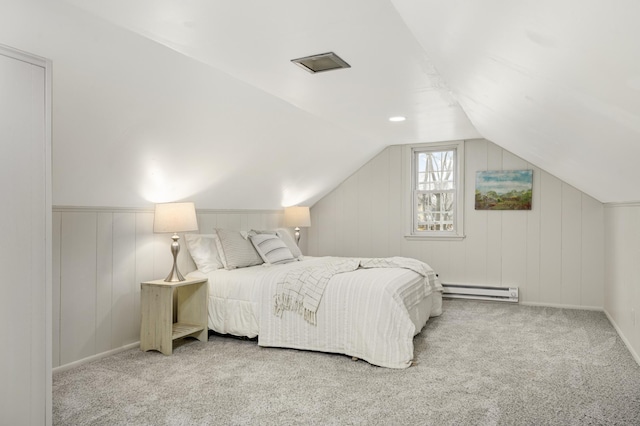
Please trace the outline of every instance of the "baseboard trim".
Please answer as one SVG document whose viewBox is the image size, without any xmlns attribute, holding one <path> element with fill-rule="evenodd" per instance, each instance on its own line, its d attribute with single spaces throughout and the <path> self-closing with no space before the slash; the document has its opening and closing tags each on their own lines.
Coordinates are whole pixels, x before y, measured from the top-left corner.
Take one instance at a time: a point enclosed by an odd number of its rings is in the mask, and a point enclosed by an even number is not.
<svg viewBox="0 0 640 426">
<path fill-rule="evenodd" d="M 139 347 L 140 343 L 139 341 L 114 349 L 90 356 L 61 366 L 56 367 L 52 369 L 52 373 L 54 374 L 72 369 L 91 362 L 104 358 L 108 356 L 116 354 L 123 351 Z"/>
<path fill-rule="evenodd" d="M 640 356 L 635 351 L 629 341 L 624 335 L 622 331 L 613 318 L 605 309 L 604 312 L 610 322 L 613 326 L 620 338 L 626 346 L 630 352 L 636 362 L 640 367 Z"/>
<path fill-rule="evenodd" d="M 529 302 L 522 302 L 522 301 L 518 304 L 529 306 L 546 307 L 566 309 L 586 310 L 595 311 L 599 311 L 604 312 L 604 309 L 602 307 L 590 306 L 575 305 L 557 304 L 551 303 Z"/>
</svg>

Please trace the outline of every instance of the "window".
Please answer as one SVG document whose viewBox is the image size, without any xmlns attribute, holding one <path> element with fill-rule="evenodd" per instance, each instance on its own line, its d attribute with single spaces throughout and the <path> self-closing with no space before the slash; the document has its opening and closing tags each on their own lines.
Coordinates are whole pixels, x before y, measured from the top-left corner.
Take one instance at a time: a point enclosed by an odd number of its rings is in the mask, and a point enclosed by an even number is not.
<svg viewBox="0 0 640 426">
<path fill-rule="evenodd" d="M 408 237 L 463 238 L 463 193 L 464 181 L 463 177 L 464 151 L 463 141 L 450 143 L 426 144 L 410 146 L 409 161 L 410 178 L 407 186 L 410 186 L 409 202 L 410 222 Z"/>
</svg>

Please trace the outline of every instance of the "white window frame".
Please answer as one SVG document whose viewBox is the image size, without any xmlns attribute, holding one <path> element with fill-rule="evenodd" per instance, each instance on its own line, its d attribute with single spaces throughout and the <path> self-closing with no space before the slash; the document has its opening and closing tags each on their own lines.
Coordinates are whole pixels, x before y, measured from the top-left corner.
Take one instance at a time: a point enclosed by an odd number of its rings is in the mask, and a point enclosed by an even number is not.
<svg viewBox="0 0 640 426">
<path fill-rule="evenodd" d="M 448 141 L 450 142 L 424 143 L 404 146 L 403 167 L 405 172 L 403 181 L 404 199 L 405 239 L 433 240 L 458 240 L 464 238 L 464 189 L 465 184 L 464 175 L 464 141 Z M 455 150 L 455 194 L 454 217 L 454 231 L 416 231 L 415 225 L 417 218 L 417 208 L 414 195 L 417 181 L 416 158 L 417 153 L 427 151 L 443 151 L 446 150 Z"/>
</svg>

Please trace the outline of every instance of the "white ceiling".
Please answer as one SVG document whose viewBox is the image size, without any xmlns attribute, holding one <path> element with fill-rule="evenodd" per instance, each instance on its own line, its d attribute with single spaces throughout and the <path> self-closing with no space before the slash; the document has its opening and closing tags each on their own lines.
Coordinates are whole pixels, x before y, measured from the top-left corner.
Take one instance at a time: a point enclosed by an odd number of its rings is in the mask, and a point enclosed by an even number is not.
<svg viewBox="0 0 640 426">
<path fill-rule="evenodd" d="M 294 204 L 311 205 L 388 145 L 485 137 L 604 202 L 640 200 L 640 169 L 635 164 L 640 152 L 640 31 L 634 25 L 640 14 L 640 2 L 634 1 L 456 1 L 364 0 L 309 2 L 294 0 L 233 2 L 212 0 L 3 0 L 5 13 L 0 14 L 0 43 L 51 58 L 54 64 L 54 205 L 148 206 L 152 202 L 193 199 L 199 208 L 275 208 Z M 290 59 L 333 50 L 352 66 L 348 69 L 312 75 L 290 63 Z M 387 119 L 394 114 L 408 117 L 404 123 L 390 123 Z"/>
</svg>

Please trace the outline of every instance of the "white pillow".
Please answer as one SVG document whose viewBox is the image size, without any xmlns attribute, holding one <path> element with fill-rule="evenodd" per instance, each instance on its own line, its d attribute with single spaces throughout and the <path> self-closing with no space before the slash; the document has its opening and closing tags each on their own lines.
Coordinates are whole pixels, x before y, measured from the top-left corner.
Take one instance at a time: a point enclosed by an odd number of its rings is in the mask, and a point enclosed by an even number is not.
<svg viewBox="0 0 640 426">
<path fill-rule="evenodd" d="M 294 257 L 298 259 L 302 259 L 303 257 L 302 253 L 298 246 L 295 242 L 293 238 L 290 234 L 288 230 L 282 228 L 276 229 L 276 234 L 287 246 L 291 252 Z"/>
<path fill-rule="evenodd" d="M 277 235 L 273 234 L 264 233 L 260 234 L 250 235 L 250 239 L 255 248 L 266 264 L 282 264 L 292 262 L 297 260 L 292 254 L 286 245 Z"/>
<path fill-rule="evenodd" d="M 232 269 L 257 265 L 264 263 L 263 259 L 259 255 L 250 240 L 246 239 L 239 231 L 233 231 L 221 229 L 216 229 L 221 249 L 221 256 L 225 269 Z"/>
<path fill-rule="evenodd" d="M 184 237 L 190 254 L 199 271 L 206 273 L 222 268 L 223 264 L 219 256 L 216 242 L 218 238 L 217 234 L 185 234 Z"/>
</svg>

